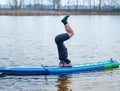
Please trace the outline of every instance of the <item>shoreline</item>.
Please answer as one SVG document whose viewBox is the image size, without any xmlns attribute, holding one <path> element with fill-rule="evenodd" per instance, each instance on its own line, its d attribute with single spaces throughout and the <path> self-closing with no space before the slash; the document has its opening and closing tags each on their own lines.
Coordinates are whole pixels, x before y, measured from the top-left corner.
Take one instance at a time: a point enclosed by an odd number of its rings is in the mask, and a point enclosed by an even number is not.
<svg viewBox="0 0 120 91">
<path fill-rule="evenodd" d="M 45 16 L 50 15 L 120 15 L 120 11 L 116 11 L 106 10 L 97 11 L 99 10 L 41 10 L 27 9 L 12 10 L 10 9 L 0 9 L 0 16 L 42 16 L 47 15 Z"/>
</svg>

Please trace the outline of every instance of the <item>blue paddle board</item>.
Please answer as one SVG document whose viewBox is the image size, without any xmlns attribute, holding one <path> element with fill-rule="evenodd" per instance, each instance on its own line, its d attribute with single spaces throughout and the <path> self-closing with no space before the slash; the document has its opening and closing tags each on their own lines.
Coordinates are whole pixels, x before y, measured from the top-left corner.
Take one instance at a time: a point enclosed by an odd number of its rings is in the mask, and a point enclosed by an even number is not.
<svg viewBox="0 0 120 91">
<path fill-rule="evenodd" d="M 102 70 L 110 68 L 114 68 L 119 67 L 120 63 L 116 61 L 108 60 L 107 61 L 93 62 L 90 63 L 76 64 L 71 67 L 67 67 L 51 66 L 42 66 L 44 65 L 35 67 L 33 66 L 25 66 L 27 67 L 23 66 L 25 67 L 21 66 L 17 66 L 9 67 L 0 66 L 0 72 L 1 74 L 10 75 L 44 75 L 59 74 L 65 74 L 79 72 L 87 71 Z"/>
</svg>

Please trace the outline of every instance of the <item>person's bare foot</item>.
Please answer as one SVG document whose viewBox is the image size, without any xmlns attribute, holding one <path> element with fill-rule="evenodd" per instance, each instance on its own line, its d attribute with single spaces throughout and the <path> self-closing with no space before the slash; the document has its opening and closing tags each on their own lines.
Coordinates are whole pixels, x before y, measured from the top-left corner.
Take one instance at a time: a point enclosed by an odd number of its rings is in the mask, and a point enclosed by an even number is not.
<svg viewBox="0 0 120 91">
<path fill-rule="evenodd" d="M 63 65 L 63 66 L 68 67 L 72 67 L 72 64 L 71 63 L 67 64 Z"/>
<path fill-rule="evenodd" d="M 63 66 L 67 67 L 71 67 L 72 65 L 71 61 L 69 64 L 68 64 L 63 61 L 62 64 L 63 62 Z"/>
<path fill-rule="evenodd" d="M 60 60 L 59 66 L 63 66 L 63 64 Z"/>
</svg>

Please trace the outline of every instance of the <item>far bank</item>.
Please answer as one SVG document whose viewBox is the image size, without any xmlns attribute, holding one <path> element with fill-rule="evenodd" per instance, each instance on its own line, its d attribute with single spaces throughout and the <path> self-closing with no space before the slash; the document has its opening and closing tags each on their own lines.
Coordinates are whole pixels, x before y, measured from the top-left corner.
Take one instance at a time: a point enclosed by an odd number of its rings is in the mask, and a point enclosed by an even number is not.
<svg viewBox="0 0 120 91">
<path fill-rule="evenodd" d="M 36 16 L 51 15 L 120 15 L 120 10 L 115 10 L 117 11 L 111 10 L 84 10 L 86 9 L 82 10 L 42 10 L 28 9 L 13 9 L 15 10 L 9 9 L 0 9 L 0 15 L 2 16 L 6 15 L 4 16 Z"/>
</svg>

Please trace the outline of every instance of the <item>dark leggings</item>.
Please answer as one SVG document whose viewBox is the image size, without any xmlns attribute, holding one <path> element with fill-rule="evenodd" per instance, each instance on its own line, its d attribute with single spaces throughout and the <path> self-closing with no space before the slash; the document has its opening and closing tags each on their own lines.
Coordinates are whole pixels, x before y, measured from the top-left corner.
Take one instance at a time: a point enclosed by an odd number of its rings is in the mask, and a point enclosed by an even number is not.
<svg viewBox="0 0 120 91">
<path fill-rule="evenodd" d="M 65 33 L 63 34 L 58 35 L 55 37 L 55 41 L 57 45 L 59 57 L 59 60 L 63 61 L 68 64 L 70 63 L 70 60 L 68 58 L 68 54 L 66 46 L 64 45 L 64 41 L 68 40 L 70 37 L 67 33 Z"/>
</svg>

